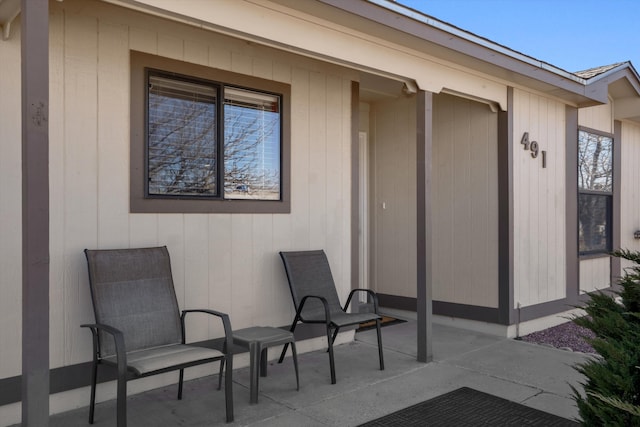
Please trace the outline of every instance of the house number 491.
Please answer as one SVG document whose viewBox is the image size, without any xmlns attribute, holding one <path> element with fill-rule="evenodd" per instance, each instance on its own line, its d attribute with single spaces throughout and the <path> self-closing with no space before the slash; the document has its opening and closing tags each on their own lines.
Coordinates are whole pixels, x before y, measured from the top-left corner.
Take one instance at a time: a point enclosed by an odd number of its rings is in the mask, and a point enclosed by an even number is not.
<svg viewBox="0 0 640 427">
<path fill-rule="evenodd" d="M 521 142 L 525 151 L 530 151 L 531 157 L 535 159 L 541 153 L 542 161 L 542 167 L 546 169 L 546 151 L 542 150 L 539 150 L 539 145 L 537 141 L 529 141 L 529 133 L 525 132 L 522 137 Z"/>
</svg>

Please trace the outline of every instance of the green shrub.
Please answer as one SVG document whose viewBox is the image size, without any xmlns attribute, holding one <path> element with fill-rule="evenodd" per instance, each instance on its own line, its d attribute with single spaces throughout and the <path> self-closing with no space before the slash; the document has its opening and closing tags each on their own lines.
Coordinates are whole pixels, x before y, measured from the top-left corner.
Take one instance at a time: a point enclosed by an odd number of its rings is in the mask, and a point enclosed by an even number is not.
<svg viewBox="0 0 640 427">
<path fill-rule="evenodd" d="M 583 424 L 589 426 L 640 426 L 640 351 L 640 252 L 621 250 L 612 255 L 634 262 L 632 266 L 625 269 L 623 277 L 619 281 L 620 289 L 612 294 L 592 293 L 584 309 L 588 316 L 572 319 L 577 324 L 587 328 L 594 332 L 595 338 L 587 339 L 599 355 L 577 365 L 576 369 L 586 377 L 583 395 L 573 388 L 574 396 Z"/>
</svg>

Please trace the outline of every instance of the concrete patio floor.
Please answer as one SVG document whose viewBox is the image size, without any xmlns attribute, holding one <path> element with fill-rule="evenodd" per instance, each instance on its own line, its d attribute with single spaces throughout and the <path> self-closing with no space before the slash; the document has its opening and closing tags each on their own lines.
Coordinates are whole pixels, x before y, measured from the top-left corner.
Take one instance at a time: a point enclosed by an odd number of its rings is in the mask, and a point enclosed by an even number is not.
<svg viewBox="0 0 640 427">
<path fill-rule="evenodd" d="M 570 419 L 578 416 L 569 384 L 577 385 L 582 378 L 571 366 L 585 359 L 585 355 L 438 324 L 433 325 L 434 361 L 427 364 L 416 362 L 416 325 L 413 320 L 405 323 L 384 327 L 382 331 L 386 369 L 380 372 L 377 358 L 375 330 L 357 333 L 355 341 L 335 347 L 337 384 L 330 385 L 328 354 L 323 350 L 299 355 L 301 390 L 295 391 L 295 379 L 291 357 L 287 357 L 282 365 L 270 361 L 268 377 L 261 378 L 259 404 L 249 405 L 249 369 L 241 368 L 234 371 L 235 423 L 225 424 L 223 392 L 216 390 L 217 375 L 186 382 L 183 401 L 176 401 L 177 386 L 164 387 L 128 398 L 128 420 L 130 426 L 282 426 L 354 426 L 464 386 L 469 387 Z M 88 408 L 77 409 L 50 417 L 50 426 L 87 426 Z M 96 405 L 95 426 L 115 426 L 115 400 Z M 270 356 L 278 355 L 277 348 Z"/>
</svg>

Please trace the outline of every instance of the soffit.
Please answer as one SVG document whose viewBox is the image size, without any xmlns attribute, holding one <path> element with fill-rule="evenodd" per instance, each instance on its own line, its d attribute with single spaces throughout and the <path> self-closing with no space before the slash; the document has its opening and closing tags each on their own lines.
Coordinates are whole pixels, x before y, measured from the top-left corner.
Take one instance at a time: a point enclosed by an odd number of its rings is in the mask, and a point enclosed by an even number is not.
<svg viewBox="0 0 640 427">
<path fill-rule="evenodd" d="M 631 81 L 625 78 L 623 78 L 613 82 L 609 84 L 609 94 L 613 99 L 624 98 L 634 95 L 640 95 L 637 89 L 637 85 L 633 85 Z"/>
</svg>

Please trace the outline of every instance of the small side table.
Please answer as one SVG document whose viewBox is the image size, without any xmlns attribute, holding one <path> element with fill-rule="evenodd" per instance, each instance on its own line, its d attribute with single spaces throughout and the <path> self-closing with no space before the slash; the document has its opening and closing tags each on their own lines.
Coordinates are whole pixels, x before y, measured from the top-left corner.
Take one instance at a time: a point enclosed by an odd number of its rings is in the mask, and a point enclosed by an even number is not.
<svg viewBox="0 0 640 427">
<path fill-rule="evenodd" d="M 292 332 L 283 329 L 272 327 L 256 327 L 251 327 L 235 331 L 233 331 L 233 337 L 234 343 L 249 349 L 250 357 L 250 403 L 258 403 L 259 376 L 267 376 L 267 348 L 271 346 L 289 344 L 291 345 L 296 378 L 297 391 L 299 388 L 299 378 L 297 356 L 294 337 Z M 258 358 L 260 358 L 260 366 L 258 366 Z"/>
</svg>

